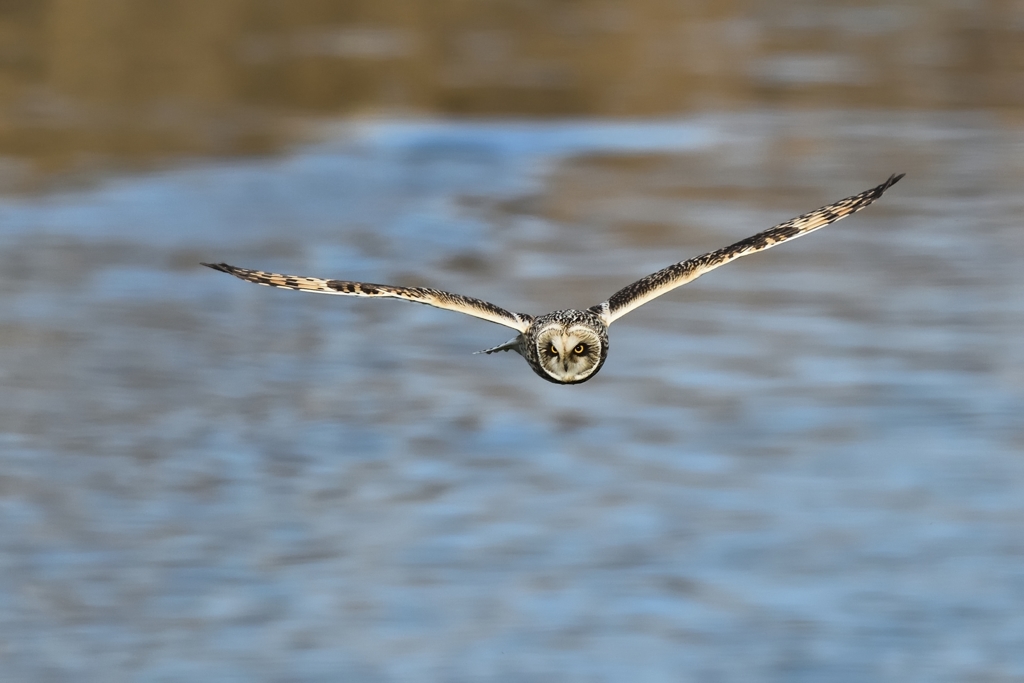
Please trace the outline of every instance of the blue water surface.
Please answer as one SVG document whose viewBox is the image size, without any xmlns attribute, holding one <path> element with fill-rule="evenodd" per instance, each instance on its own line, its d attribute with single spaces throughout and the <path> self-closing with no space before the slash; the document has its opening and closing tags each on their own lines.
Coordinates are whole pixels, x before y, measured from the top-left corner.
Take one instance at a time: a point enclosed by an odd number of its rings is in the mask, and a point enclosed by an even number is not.
<svg viewBox="0 0 1024 683">
<path fill-rule="evenodd" d="M 1024 301 L 1023 132 L 983 116 L 767 111 L 679 120 L 526 122 L 364 121 L 324 129 L 323 139 L 276 158 L 189 164 L 74 190 L 0 199 L 0 378 L 0 660 L 9 680 L 142 681 L 951 681 L 1024 679 Z M 529 313 L 593 305 L 637 277 L 868 187 L 901 170 L 909 175 L 874 207 L 806 239 L 729 265 L 615 323 L 607 365 L 593 381 L 571 388 L 544 383 L 515 354 L 471 355 L 510 337 L 510 330 L 428 307 L 300 294 L 251 286 L 197 265 L 211 260 L 292 273 L 445 288 Z"/>
</svg>

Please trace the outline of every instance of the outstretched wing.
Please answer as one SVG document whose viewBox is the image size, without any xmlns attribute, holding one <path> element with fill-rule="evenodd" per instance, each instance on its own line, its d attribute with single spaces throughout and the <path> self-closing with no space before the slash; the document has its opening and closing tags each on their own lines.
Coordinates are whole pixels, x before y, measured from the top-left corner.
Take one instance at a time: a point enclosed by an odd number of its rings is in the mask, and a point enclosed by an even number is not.
<svg viewBox="0 0 1024 683">
<path fill-rule="evenodd" d="M 871 189 L 792 219 L 727 247 L 675 264 L 645 277 L 616 292 L 606 301 L 591 308 L 608 325 L 632 310 L 727 263 L 743 256 L 765 250 L 782 243 L 817 230 L 867 207 L 877 199 L 889 188 L 902 178 L 904 174 L 894 174 L 885 182 Z"/>
<path fill-rule="evenodd" d="M 469 315 L 512 328 L 520 332 L 526 332 L 534 318 L 526 314 L 510 312 L 486 301 L 438 290 L 426 288 L 403 287 L 328 279 L 295 276 L 236 267 L 223 263 L 202 263 L 204 266 L 233 275 L 243 280 L 267 286 L 325 294 L 377 298 L 392 298 L 424 304 Z"/>
</svg>

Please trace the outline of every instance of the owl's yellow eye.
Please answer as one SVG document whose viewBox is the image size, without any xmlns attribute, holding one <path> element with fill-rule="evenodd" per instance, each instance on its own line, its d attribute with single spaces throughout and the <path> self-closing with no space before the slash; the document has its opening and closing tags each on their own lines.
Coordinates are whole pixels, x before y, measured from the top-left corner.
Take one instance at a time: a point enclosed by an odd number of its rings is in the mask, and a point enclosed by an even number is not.
<svg viewBox="0 0 1024 683">
<path fill-rule="evenodd" d="M 574 353 L 578 355 L 582 355 L 586 350 L 586 345 L 581 343 L 574 348 Z"/>
<path fill-rule="evenodd" d="M 558 352 L 554 344 L 550 344 L 547 350 L 549 354 L 553 356 L 557 356 Z"/>
</svg>

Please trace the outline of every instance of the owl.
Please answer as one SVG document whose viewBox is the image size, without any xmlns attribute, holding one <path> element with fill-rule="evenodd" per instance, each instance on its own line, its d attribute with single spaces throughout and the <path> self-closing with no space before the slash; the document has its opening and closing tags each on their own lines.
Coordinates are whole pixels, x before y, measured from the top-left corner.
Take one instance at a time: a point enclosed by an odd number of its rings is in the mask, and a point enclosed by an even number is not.
<svg viewBox="0 0 1024 683">
<path fill-rule="evenodd" d="M 518 335 L 503 344 L 478 352 L 488 354 L 503 351 L 514 351 L 521 355 L 537 375 L 550 382 L 560 384 L 578 384 L 593 378 L 605 363 L 609 348 L 609 326 L 630 311 L 735 259 L 767 249 L 827 226 L 868 206 L 902 178 L 904 174 L 895 174 L 880 185 L 792 219 L 729 246 L 669 266 L 620 289 L 605 301 L 586 309 L 560 310 L 538 316 L 512 312 L 486 301 L 430 288 L 406 287 L 288 275 L 236 267 L 223 263 L 200 264 L 256 284 L 315 293 L 372 298 L 392 298 L 424 304 L 469 315 L 514 329 Z"/>
</svg>

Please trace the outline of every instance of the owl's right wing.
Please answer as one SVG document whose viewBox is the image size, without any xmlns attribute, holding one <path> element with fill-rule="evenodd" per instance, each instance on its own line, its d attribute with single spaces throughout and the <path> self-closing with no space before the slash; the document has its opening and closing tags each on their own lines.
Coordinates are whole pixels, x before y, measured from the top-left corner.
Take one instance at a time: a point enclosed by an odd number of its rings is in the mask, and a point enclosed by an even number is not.
<svg viewBox="0 0 1024 683">
<path fill-rule="evenodd" d="M 890 178 L 878 186 L 807 213 L 775 226 L 729 246 L 674 264 L 641 279 L 616 292 L 606 301 L 591 308 L 607 325 L 638 307 L 723 265 L 743 256 L 755 253 L 810 233 L 863 209 L 879 198 L 888 189 L 902 178 L 904 174 L 893 174 Z"/>
<path fill-rule="evenodd" d="M 486 301 L 434 289 L 413 287 L 400 287 L 369 283 L 295 276 L 236 267 L 223 263 L 201 263 L 209 268 L 230 274 L 243 280 L 267 286 L 324 294 L 376 298 L 392 298 L 424 304 L 473 316 L 514 329 L 522 333 L 528 329 L 533 319 L 530 315 L 508 311 Z"/>
</svg>

